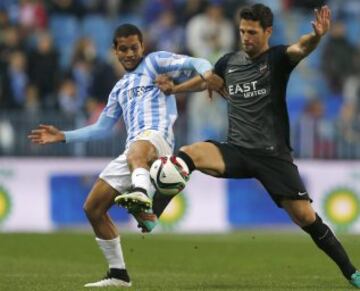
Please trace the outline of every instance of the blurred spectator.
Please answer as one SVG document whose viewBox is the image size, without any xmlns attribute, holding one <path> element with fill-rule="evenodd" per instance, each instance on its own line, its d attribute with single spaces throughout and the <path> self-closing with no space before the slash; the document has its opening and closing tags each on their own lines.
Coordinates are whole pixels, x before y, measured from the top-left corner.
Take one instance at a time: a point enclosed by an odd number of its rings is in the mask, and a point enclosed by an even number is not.
<svg viewBox="0 0 360 291">
<path fill-rule="evenodd" d="M 206 9 L 205 13 L 194 16 L 187 25 L 186 30 L 187 45 L 189 50 L 194 56 L 206 58 L 213 63 L 219 59 L 219 57 L 233 49 L 234 41 L 234 31 L 232 23 L 224 17 L 222 5 L 222 2 L 218 0 L 213 0 Z"/>
<path fill-rule="evenodd" d="M 58 54 L 56 50 L 53 46 L 53 42 L 51 36 L 48 32 L 43 32 L 38 35 L 37 40 L 36 48 L 29 53 L 29 69 L 28 69 L 30 81 L 38 88 L 41 101 L 44 107 L 53 107 L 55 102 L 51 99 L 56 87 L 59 71 L 59 59 Z"/>
<path fill-rule="evenodd" d="M 311 11 L 315 8 L 316 8 L 320 7 L 324 5 L 329 1 L 325 0 L 300 0 L 302 1 L 296 0 L 285 0 L 284 3 L 284 4 L 288 9 L 291 8 L 298 8 Z"/>
<path fill-rule="evenodd" d="M 353 59 L 351 61 L 352 65 L 353 63 L 354 71 L 345 81 L 343 95 L 346 103 L 350 103 L 356 110 L 356 114 L 360 114 L 360 50 L 357 50 L 354 55 Z"/>
<path fill-rule="evenodd" d="M 186 25 L 189 20 L 198 14 L 203 13 L 207 5 L 207 1 L 205 0 L 185 0 L 177 6 L 176 11 L 181 11 L 181 13 L 177 14 L 178 19 L 180 23 L 181 24 Z"/>
<path fill-rule="evenodd" d="M 213 97 L 213 99 L 209 99 L 207 91 L 192 94 L 189 98 L 188 113 L 188 139 L 187 143 L 192 143 L 201 140 L 213 139 L 216 140 L 223 140 L 226 138 L 227 120 L 227 103 L 220 97 L 216 93 Z"/>
<path fill-rule="evenodd" d="M 8 83 L 4 92 L 5 96 L 12 99 L 11 103 L 16 105 L 16 107 L 23 107 L 25 100 L 25 92 L 28 82 L 28 77 L 26 72 L 27 62 L 25 54 L 20 51 L 14 51 L 10 56 L 9 65 L 7 69 L 7 75 L 6 80 Z"/>
<path fill-rule="evenodd" d="M 342 91 L 345 79 L 355 70 L 351 61 L 353 56 L 355 49 L 346 37 L 346 33 L 344 24 L 340 21 L 338 21 L 333 23 L 330 31 L 330 35 L 327 37 L 326 42 L 324 46 L 322 57 L 322 64 L 321 66 L 323 73 L 327 79 L 329 87 L 335 93 L 342 93 Z"/>
<path fill-rule="evenodd" d="M 85 109 L 87 117 L 87 124 L 93 124 L 97 121 L 105 106 L 105 105 L 94 98 L 88 98 L 85 105 Z"/>
<path fill-rule="evenodd" d="M 173 11 L 167 10 L 162 12 L 156 22 L 152 23 L 148 31 L 149 40 L 149 44 L 154 51 L 161 50 L 173 52 L 178 53 L 184 53 L 185 49 L 185 36 L 184 29 L 176 23 L 176 17 Z"/>
<path fill-rule="evenodd" d="M 41 105 L 39 96 L 39 92 L 36 86 L 29 84 L 26 88 L 25 94 L 24 111 L 29 114 L 32 115 L 34 115 L 39 114 L 39 113 L 41 109 Z"/>
<path fill-rule="evenodd" d="M 143 18 L 145 22 L 145 26 L 146 25 L 155 21 L 156 21 L 161 13 L 167 10 L 172 10 L 174 9 L 174 5 L 173 1 L 169 0 L 143 0 Z"/>
<path fill-rule="evenodd" d="M 75 16 L 80 17 L 83 15 L 83 11 L 81 5 L 75 0 L 50 0 L 49 7 L 50 5 L 50 11 L 54 14 L 60 14 L 71 15 Z"/>
<path fill-rule="evenodd" d="M 38 29 L 46 29 L 48 20 L 47 12 L 44 6 L 43 1 L 39 0 L 20 0 L 20 8 L 19 21 L 23 28 L 28 32 L 34 31 Z"/>
<path fill-rule="evenodd" d="M 307 104 L 302 117 L 300 119 L 299 127 L 298 131 L 300 143 L 300 153 L 302 157 L 315 158 L 334 158 L 336 150 L 335 143 L 335 132 L 331 121 L 325 118 L 325 107 L 323 102 L 319 99 L 312 99 Z"/>
<path fill-rule="evenodd" d="M 24 50 L 24 46 L 22 40 L 19 28 L 15 26 L 10 26 L 0 32 L 2 37 L 1 36 L 0 43 L 0 60 L 4 62 L 4 63 L 8 63 L 9 62 L 10 54 L 15 51 L 22 50 Z"/>
<path fill-rule="evenodd" d="M 73 115 L 81 111 L 82 106 L 82 102 L 79 97 L 78 94 L 76 84 L 72 79 L 68 78 L 61 83 L 58 94 L 58 104 L 59 102 L 60 109 L 64 114 L 69 115 Z"/>
<path fill-rule="evenodd" d="M 15 131 L 12 125 L 9 121 L 5 120 L 0 120 L 0 155 L 12 154 L 14 147 L 16 138 L 15 133 Z"/>
<path fill-rule="evenodd" d="M 87 38 L 82 38 L 77 42 L 73 58 L 71 71 L 71 75 L 77 86 L 78 90 L 78 95 L 83 105 L 89 96 L 96 98 L 100 102 L 106 103 L 108 95 L 114 85 L 118 79 L 112 67 L 97 57 L 97 54 L 95 46 L 91 39 Z"/>
<path fill-rule="evenodd" d="M 0 8 L 0 38 L 2 38 L 2 34 L 4 29 L 8 27 L 10 24 L 8 15 L 5 10 L 1 10 Z"/>
<path fill-rule="evenodd" d="M 230 21 L 226 19 L 223 13 L 222 1 L 212 1 L 207 7 L 205 13 L 194 16 L 189 22 L 186 28 L 187 45 L 190 53 L 197 57 L 203 57 L 214 63 L 224 54 L 232 50 L 234 43 L 234 33 L 233 26 Z M 190 95 L 188 108 L 189 112 L 188 121 L 189 127 L 189 138 L 188 142 L 192 142 L 197 140 L 210 139 L 221 140 L 225 137 L 227 124 L 226 115 L 226 103 L 219 97 L 214 97 L 213 101 L 208 100 L 207 92 L 201 92 Z"/>
<path fill-rule="evenodd" d="M 338 154 L 338 158 L 346 159 L 351 158 L 360 158 L 360 117 L 357 113 L 356 107 L 354 107 L 352 103 L 345 103 L 342 108 L 341 113 L 338 120 L 336 124 L 338 144 L 337 149 Z"/>
<path fill-rule="evenodd" d="M 80 102 L 80 108 L 85 103 L 85 99 L 90 95 L 90 89 L 92 81 L 92 76 L 93 62 L 95 62 L 96 56 L 96 49 L 94 44 L 91 39 L 87 38 L 81 38 L 76 43 L 73 57 L 72 61 L 71 74 L 72 79 L 75 81 L 77 89 L 78 102 Z"/>
</svg>

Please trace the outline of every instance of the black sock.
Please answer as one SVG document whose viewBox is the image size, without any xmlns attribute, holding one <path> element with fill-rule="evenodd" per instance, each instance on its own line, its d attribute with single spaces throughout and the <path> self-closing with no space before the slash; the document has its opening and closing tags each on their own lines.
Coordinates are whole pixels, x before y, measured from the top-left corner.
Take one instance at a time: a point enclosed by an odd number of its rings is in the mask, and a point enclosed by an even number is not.
<svg viewBox="0 0 360 291">
<path fill-rule="evenodd" d="M 163 212 L 174 196 L 168 195 L 163 195 L 156 191 L 153 197 L 153 208 L 152 208 L 155 215 L 159 218 Z"/>
<path fill-rule="evenodd" d="M 355 273 L 356 269 L 352 264 L 346 252 L 341 244 L 337 239 L 329 227 L 325 224 L 323 222 L 320 217 L 316 213 L 316 218 L 315 222 L 310 225 L 303 227 L 303 230 L 309 234 L 312 238 L 316 245 L 328 255 L 338 266 L 341 270 L 344 276 L 348 279 L 350 279 L 352 274 Z"/>
<path fill-rule="evenodd" d="M 130 282 L 130 278 L 128 274 L 126 269 L 110 268 L 108 275 L 111 277 L 109 278 L 114 278 L 119 279 L 126 282 Z"/>
<path fill-rule="evenodd" d="M 189 170 L 189 174 L 191 174 L 196 168 L 194 163 L 191 157 L 186 153 L 182 151 L 179 151 L 177 155 L 180 158 L 185 162 Z"/>
</svg>

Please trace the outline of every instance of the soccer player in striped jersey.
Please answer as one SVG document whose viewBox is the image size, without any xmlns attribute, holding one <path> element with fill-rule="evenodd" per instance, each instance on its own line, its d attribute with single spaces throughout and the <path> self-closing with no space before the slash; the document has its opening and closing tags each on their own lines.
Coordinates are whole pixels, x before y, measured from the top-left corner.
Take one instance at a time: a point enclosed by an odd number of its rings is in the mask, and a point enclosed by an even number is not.
<svg viewBox="0 0 360 291">
<path fill-rule="evenodd" d="M 122 115 L 125 122 L 127 133 L 126 149 L 121 155 L 109 163 L 107 167 L 103 170 L 88 196 L 84 205 L 85 212 L 96 236 L 96 240 L 108 263 L 109 269 L 106 277 L 100 281 L 86 284 L 85 287 L 99 287 L 116 286 L 131 287 L 131 282 L 126 269 L 121 247 L 119 234 L 107 211 L 114 203 L 114 199 L 121 194 L 119 203 L 129 209 L 134 198 L 144 209 L 151 207 L 152 201 L 148 196 L 151 188 L 149 173 L 149 166 L 159 156 L 168 155 L 172 153 L 174 145 L 173 125 L 177 117 L 176 101 L 174 95 L 168 96 L 161 92 L 156 84 L 156 78 L 161 74 L 167 74 L 177 81 L 184 81 L 196 73 L 200 75 L 211 88 L 220 88 L 224 85 L 221 79 L 212 73 L 212 66 L 207 60 L 161 51 L 144 56 L 143 37 L 141 32 L 135 25 L 125 24 L 117 28 L 114 35 L 113 43 L 116 56 L 127 72 L 116 84 L 109 95 L 108 102 L 99 118 L 95 124 L 71 131 L 62 131 L 51 125 L 41 125 L 30 133 L 29 138 L 36 144 L 83 142 L 102 138 L 110 133 L 111 129 Z"/>
</svg>

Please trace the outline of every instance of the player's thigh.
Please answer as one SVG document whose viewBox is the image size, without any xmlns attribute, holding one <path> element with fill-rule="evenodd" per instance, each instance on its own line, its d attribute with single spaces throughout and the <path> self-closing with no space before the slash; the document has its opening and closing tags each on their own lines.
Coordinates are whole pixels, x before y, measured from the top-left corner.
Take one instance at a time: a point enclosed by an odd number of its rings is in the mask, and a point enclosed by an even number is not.
<svg viewBox="0 0 360 291">
<path fill-rule="evenodd" d="M 255 178 L 259 179 L 277 205 L 284 208 L 283 204 L 289 205 L 285 211 L 288 211 L 292 218 L 297 215 L 298 219 L 296 221 L 302 220 L 302 219 L 307 212 L 302 212 L 307 209 L 307 205 L 311 206 L 311 200 L 299 173 L 297 166 L 292 161 L 290 157 L 287 159 L 275 157 L 264 156 L 260 157 L 253 157 L 252 164 L 255 174 Z M 295 206 L 299 205 L 299 209 Z M 295 207 L 289 207 L 294 205 Z"/>
<path fill-rule="evenodd" d="M 156 159 L 158 155 L 155 147 L 150 141 L 144 140 L 137 140 L 139 141 L 134 141 L 129 147 L 129 149 L 126 155 L 127 157 L 127 161 L 129 165 L 130 168 L 133 168 L 139 166 L 147 165 Z"/>
<path fill-rule="evenodd" d="M 172 149 L 165 139 L 162 133 L 154 130 L 146 130 L 140 134 L 136 137 L 134 142 L 132 142 L 126 154 L 128 163 L 130 167 L 137 166 L 144 164 L 150 166 L 152 162 L 160 156 L 170 155 L 172 153 Z"/>
<path fill-rule="evenodd" d="M 218 146 L 210 142 L 198 142 L 193 144 L 181 147 L 180 150 L 184 152 L 189 155 L 192 159 L 195 165 L 196 169 L 207 174 L 214 176 L 222 176 L 225 171 L 225 163 L 221 152 Z"/>
<path fill-rule="evenodd" d="M 110 162 L 100 174 L 99 178 L 106 182 L 110 187 L 114 189 L 119 193 L 123 193 L 129 190 L 131 186 L 131 173 L 127 162 L 126 155 L 127 154 L 123 153 L 115 159 Z"/>
<path fill-rule="evenodd" d="M 86 199 L 84 206 L 85 211 L 88 213 L 96 213 L 100 215 L 105 214 L 108 210 L 114 203 L 114 198 L 120 193 L 113 188 L 105 181 L 99 178 L 95 183 L 89 194 Z"/>
<path fill-rule="evenodd" d="M 282 199 L 281 204 L 284 209 L 295 223 L 302 227 L 312 224 L 316 219 L 316 214 L 309 200 L 298 200 Z"/>
</svg>

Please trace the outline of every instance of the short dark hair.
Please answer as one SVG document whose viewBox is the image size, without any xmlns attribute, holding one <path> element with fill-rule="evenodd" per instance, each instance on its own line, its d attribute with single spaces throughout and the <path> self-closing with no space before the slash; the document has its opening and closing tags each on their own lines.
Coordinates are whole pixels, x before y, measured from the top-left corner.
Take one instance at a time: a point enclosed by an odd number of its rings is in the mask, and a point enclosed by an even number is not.
<svg viewBox="0 0 360 291">
<path fill-rule="evenodd" d="M 143 37 L 142 33 L 138 27 L 132 24 L 123 24 L 119 26 L 118 26 L 114 33 L 113 40 L 113 46 L 116 47 L 117 43 L 117 38 L 123 37 L 127 37 L 133 35 L 137 35 L 141 43 L 143 42 Z"/>
<path fill-rule="evenodd" d="M 262 4 L 255 4 L 251 6 L 243 8 L 240 12 L 240 20 L 243 19 L 247 20 L 258 21 L 260 22 L 260 26 L 264 29 L 273 25 L 273 14 L 270 8 Z"/>
</svg>

